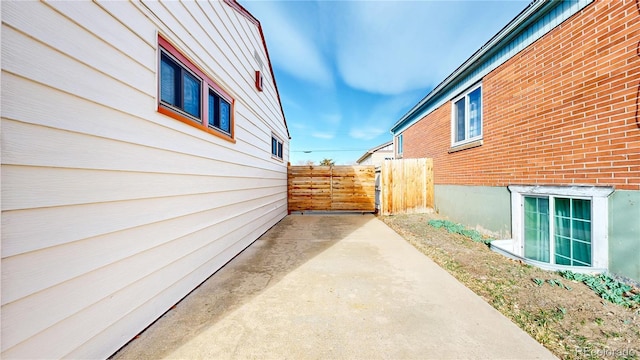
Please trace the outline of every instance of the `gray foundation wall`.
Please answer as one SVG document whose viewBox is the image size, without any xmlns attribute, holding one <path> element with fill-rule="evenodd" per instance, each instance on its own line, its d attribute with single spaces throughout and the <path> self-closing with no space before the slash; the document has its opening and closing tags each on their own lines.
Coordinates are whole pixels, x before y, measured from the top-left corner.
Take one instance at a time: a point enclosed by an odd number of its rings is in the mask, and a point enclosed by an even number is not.
<svg viewBox="0 0 640 360">
<path fill-rule="evenodd" d="M 458 222 L 499 239 L 511 239 L 511 195 L 506 187 L 447 185 L 435 185 L 435 211 L 453 221 Z M 609 271 L 614 274 L 623 276 L 640 283 L 640 191 L 617 190 L 609 197 Z"/>
<path fill-rule="evenodd" d="M 640 282 L 640 191 L 633 191 L 617 190 L 609 197 L 609 272 L 633 279 L 637 282 Z"/>
<path fill-rule="evenodd" d="M 507 239 L 511 238 L 511 196 L 509 190 L 505 187 L 477 186 L 451 185 L 435 185 L 435 211 L 455 222 L 461 223 L 498 239 Z"/>
</svg>

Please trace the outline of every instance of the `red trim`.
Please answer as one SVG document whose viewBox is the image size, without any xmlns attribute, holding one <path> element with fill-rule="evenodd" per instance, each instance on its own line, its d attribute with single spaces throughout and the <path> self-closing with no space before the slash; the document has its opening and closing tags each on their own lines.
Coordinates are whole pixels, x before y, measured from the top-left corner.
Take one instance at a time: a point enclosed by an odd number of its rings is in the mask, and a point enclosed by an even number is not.
<svg viewBox="0 0 640 360">
<path fill-rule="evenodd" d="M 195 121 L 191 118 L 185 116 L 171 109 L 159 104 L 158 107 L 158 112 L 173 118 L 194 127 L 230 142 L 235 143 L 237 142 L 233 137 L 234 130 L 232 125 L 231 129 L 231 137 L 227 134 L 221 132 L 210 128 Z M 233 114 L 231 115 L 232 119 L 232 123 L 233 125 Z"/>
<path fill-rule="evenodd" d="M 257 90 L 261 92 L 263 91 L 263 77 L 260 71 L 255 71 L 255 85 Z"/>
<path fill-rule="evenodd" d="M 269 53 L 266 43 L 264 34 L 260 23 L 254 16 L 235 0 L 224 0 L 225 3 L 244 16 L 257 26 L 260 34 L 264 49 L 266 54 L 269 67 L 278 100 L 283 118 L 288 137 L 291 138 L 289 131 L 280 96 L 274 73 L 273 68 L 271 64 Z"/>
<path fill-rule="evenodd" d="M 184 66 L 201 78 L 203 85 L 201 89 L 201 117 L 197 118 L 200 122 L 195 119 L 182 114 L 163 104 L 159 100 L 160 96 L 158 94 L 158 112 L 195 127 L 206 132 L 231 142 L 235 143 L 234 134 L 235 123 L 234 118 L 235 100 L 202 71 L 190 60 L 174 47 L 172 44 L 159 34 L 158 37 L 158 43 L 161 48 L 171 55 Z M 208 105 L 209 89 L 213 90 L 231 104 L 230 115 L 230 135 L 210 128 L 208 126 L 208 117 L 209 113 Z"/>
</svg>

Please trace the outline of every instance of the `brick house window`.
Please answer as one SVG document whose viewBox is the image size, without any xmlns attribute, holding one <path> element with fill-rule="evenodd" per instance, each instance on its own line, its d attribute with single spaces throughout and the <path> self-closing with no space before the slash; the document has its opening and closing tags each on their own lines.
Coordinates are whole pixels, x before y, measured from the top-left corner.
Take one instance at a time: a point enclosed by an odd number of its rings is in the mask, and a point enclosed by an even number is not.
<svg viewBox="0 0 640 360">
<path fill-rule="evenodd" d="M 551 196 L 524 196 L 524 257 L 530 259 L 555 264 L 575 266 L 592 266 L 592 254 L 591 245 L 592 241 L 591 204 L 590 199 L 570 198 Z"/>
<path fill-rule="evenodd" d="M 456 98 L 452 99 L 452 114 L 451 118 L 452 140 L 452 146 L 461 145 L 476 140 L 482 139 L 482 89 L 481 84 L 477 84 Z"/>
<path fill-rule="evenodd" d="M 234 135 L 234 123 L 233 119 L 234 99 L 219 86 L 198 67 L 166 40 L 162 36 L 158 36 L 159 54 L 158 99 L 158 112 L 231 142 L 235 142 Z"/>
<path fill-rule="evenodd" d="M 605 187 L 571 186 L 509 185 L 512 201 L 512 229 L 515 253 L 527 259 L 547 264 L 556 270 L 564 266 L 608 268 L 608 196 L 613 192 L 613 188 Z"/>
<path fill-rule="evenodd" d="M 396 139 L 397 155 L 400 156 L 403 154 L 403 134 L 401 134 L 396 137 Z"/>
</svg>

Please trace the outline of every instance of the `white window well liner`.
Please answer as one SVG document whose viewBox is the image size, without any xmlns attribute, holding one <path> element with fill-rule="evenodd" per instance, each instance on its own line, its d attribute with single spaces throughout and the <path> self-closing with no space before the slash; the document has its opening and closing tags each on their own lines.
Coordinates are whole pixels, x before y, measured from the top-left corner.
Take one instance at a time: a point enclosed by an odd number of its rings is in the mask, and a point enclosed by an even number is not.
<svg viewBox="0 0 640 360">
<path fill-rule="evenodd" d="M 512 239 L 498 240 L 492 241 L 490 246 L 492 250 L 510 258 L 547 270 L 569 270 L 579 273 L 600 273 L 608 271 L 608 196 L 614 192 L 614 187 L 588 186 L 556 186 L 534 185 L 511 185 L 507 187 L 511 193 L 512 223 Z M 591 247 L 592 261 L 591 266 L 573 266 L 556 264 L 552 262 L 543 262 L 525 258 L 524 253 L 524 229 L 523 206 L 524 197 L 532 195 L 591 199 L 592 223 L 592 230 Z"/>
</svg>

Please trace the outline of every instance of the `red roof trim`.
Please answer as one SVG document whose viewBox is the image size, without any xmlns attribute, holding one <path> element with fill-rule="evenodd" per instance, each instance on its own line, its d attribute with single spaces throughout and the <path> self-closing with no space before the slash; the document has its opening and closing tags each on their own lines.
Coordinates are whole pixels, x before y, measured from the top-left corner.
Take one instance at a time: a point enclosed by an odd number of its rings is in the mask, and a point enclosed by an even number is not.
<svg viewBox="0 0 640 360">
<path fill-rule="evenodd" d="M 251 22 L 257 26 L 259 31 L 264 48 L 267 58 L 269 69 L 271 73 L 279 103 L 288 137 L 291 138 L 285 116 L 279 92 L 271 62 L 268 50 L 262 28 L 260 22 L 247 10 L 235 0 L 224 0 L 224 2 L 245 17 Z"/>
</svg>

